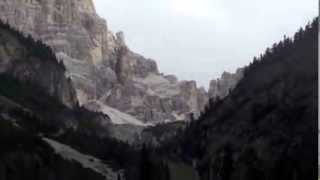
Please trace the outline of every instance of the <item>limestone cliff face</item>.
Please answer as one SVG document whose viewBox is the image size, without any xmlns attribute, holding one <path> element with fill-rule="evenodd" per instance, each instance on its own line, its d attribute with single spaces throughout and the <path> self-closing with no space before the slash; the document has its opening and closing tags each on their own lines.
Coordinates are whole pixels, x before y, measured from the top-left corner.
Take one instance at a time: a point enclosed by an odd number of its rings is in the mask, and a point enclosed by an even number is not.
<svg viewBox="0 0 320 180">
<path fill-rule="evenodd" d="M 63 65 L 59 63 L 50 48 L 44 46 L 44 44 L 38 43 L 29 38 L 25 38 L 20 34 L 11 29 L 6 25 L 0 23 L 0 73 L 6 73 L 11 75 L 23 82 L 28 82 L 44 89 L 50 95 L 57 98 L 62 103 L 71 108 L 75 107 L 77 104 L 76 93 L 72 85 L 71 80 L 65 77 L 65 69 Z"/>
<path fill-rule="evenodd" d="M 91 1 L 83 0 L 46 0 L 42 1 L 34 0 L 0 0 L 1 18 L 2 20 L 9 23 L 20 31 L 30 34 L 36 39 L 40 39 L 52 47 L 57 54 L 59 58 L 63 60 L 74 83 L 78 90 L 91 98 L 95 97 L 95 84 L 94 80 L 95 70 L 94 66 L 100 63 L 104 59 L 110 59 L 103 56 L 112 53 L 108 53 L 108 33 L 105 21 L 99 18 L 95 13 L 94 7 Z"/>
<path fill-rule="evenodd" d="M 108 29 L 106 21 L 100 18 L 96 13 L 92 0 L 0 0 L 0 18 L 4 21 L 9 23 L 14 27 L 43 41 L 51 47 L 56 53 L 57 57 L 63 61 L 67 69 L 67 74 L 71 79 L 76 89 L 79 102 L 83 105 L 92 100 L 97 100 L 104 103 L 109 106 L 130 114 L 142 121 L 161 122 L 168 121 L 183 120 L 187 119 L 189 113 L 198 113 L 203 107 L 207 100 L 207 93 L 197 88 L 195 82 L 180 82 L 173 76 L 165 76 L 159 73 L 156 62 L 133 52 L 126 46 L 123 33 L 114 34 Z"/>
<path fill-rule="evenodd" d="M 208 93 L 210 98 L 214 98 L 216 97 L 223 98 L 228 95 L 230 91 L 234 89 L 238 82 L 242 79 L 244 71 L 244 68 L 238 68 L 235 73 L 224 72 L 221 77 L 221 78 L 214 80 L 211 81 L 210 84 Z"/>
</svg>

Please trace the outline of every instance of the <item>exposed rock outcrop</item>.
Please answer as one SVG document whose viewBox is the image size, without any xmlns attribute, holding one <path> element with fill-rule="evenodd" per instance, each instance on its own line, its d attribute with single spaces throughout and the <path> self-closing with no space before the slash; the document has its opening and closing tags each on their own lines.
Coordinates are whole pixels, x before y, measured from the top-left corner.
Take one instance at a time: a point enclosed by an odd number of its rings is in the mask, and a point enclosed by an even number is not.
<svg viewBox="0 0 320 180">
<path fill-rule="evenodd" d="M 35 39 L 40 39 L 53 48 L 57 55 L 64 63 L 67 69 L 68 75 L 72 80 L 77 92 L 77 96 L 80 104 L 85 104 L 92 100 L 97 100 L 107 105 L 134 116 L 141 121 L 156 122 L 183 120 L 187 119 L 189 113 L 198 113 L 203 107 L 207 99 L 207 95 L 204 90 L 199 90 L 194 82 L 180 82 L 173 76 L 165 76 L 160 74 L 155 61 L 144 57 L 133 52 L 126 46 L 124 36 L 121 31 L 115 35 L 107 28 L 106 21 L 100 18 L 96 13 L 92 0 L 19 0 L 0 0 L 0 18 L 4 21 L 27 34 L 31 34 Z"/>
<path fill-rule="evenodd" d="M 72 85 L 71 80 L 65 77 L 65 68 L 63 64 L 59 63 L 50 48 L 41 43 L 35 41 L 30 38 L 23 37 L 23 36 L 15 31 L 10 29 L 10 27 L 0 22 L 0 73 L 6 73 L 11 75 L 23 82 L 31 83 L 44 89 L 49 95 L 57 98 L 63 104 L 71 108 L 75 107 L 77 104 L 76 93 Z"/>
<path fill-rule="evenodd" d="M 238 68 L 235 73 L 224 72 L 220 78 L 211 81 L 210 84 L 208 93 L 210 98 L 214 98 L 216 97 L 223 98 L 228 95 L 230 91 L 234 89 L 237 84 L 242 78 L 244 74 L 244 68 Z"/>
</svg>

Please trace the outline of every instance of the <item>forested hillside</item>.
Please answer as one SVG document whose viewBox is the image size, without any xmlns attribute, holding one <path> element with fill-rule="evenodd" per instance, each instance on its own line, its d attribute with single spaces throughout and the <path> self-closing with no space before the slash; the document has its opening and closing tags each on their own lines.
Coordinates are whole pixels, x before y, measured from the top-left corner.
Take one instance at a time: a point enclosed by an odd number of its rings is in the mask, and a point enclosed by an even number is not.
<svg viewBox="0 0 320 180">
<path fill-rule="evenodd" d="M 72 95 L 64 93 L 74 91 L 68 80 L 65 76 L 65 69 L 63 64 L 57 60 L 51 49 L 39 41 L 33 40 L 30 36 L 26 36 L 19 32 L 13 29 L 8 25 L 0 22 L 0 99 L 0 180 L 43 179 L 103 179 L 106 175 L 116 178 L 122 174 L 118 172 L 121 161 L 115 153 L 122 154 L 122 150 L 130 152 L 130 148 L 123 148 L 129 146 L 124 143 L 108 138 L 108 129 L 106 125 L 111 123 L 108 116 L 100 113 L 91 112 L 78 106 L 76 102 L 72 98 L 68 99 Z M 105 156 L 101 159 L 108 159 L 110 166 L 114 172 L 105 174 L 98 173 L 91 169 L 86 169 L 81 165 L 81 161 L 77 162 L 69 160 L 56 153 L 56 148 L 43 141 L 43 137 L 54 139 L 67 142 L 74 148 L 80 152 L 88 154 L 94 154 L 94 150 L 104 151 Z M 105 146 L 96 144 L 86 149 L 82 145 L 88 145 L 83 143 L 75 147 L 78 138 L 82 138 L 82 142 L 92 142 L 91 144 L 98 142 L 104 142 Z M 123 147 L 117 150 L 116 146 Z M 106 152 L 103 148 L 110 149 Z"/>
<path fill-rule="evenodd" d="M 219 179 L 223 180 L 244 179 L 248 180 L 263 179 L 281 180 L 286 179 L 315 179 L 317 175 L 317 142 L 318 80 L 318 18 L 303 29 L 302 28 L 291 38 L 286 37 L 280 42 L 275 44 L 259 57 L 255 57 L 250 66 L 246 68 L 244 77 L 233 91 L 223 100 L 218 99 L 212 100 L 198 120 L 191 123 L 185 131 L 160 149 L 163 154 L 170 154 L 169 151 L 177 157 L 195 167 L 199 173 L 200 179 L 205 180 Z"/>
<path fill-rule="evenodd" d="M 109 117 L 104 114 L 90 111 L 79 106 L 73 97 L 74 90 L 65 76 L 65 66 L 56 59 L 50 48 L 0 22 L 0 145 L 0 179 L 7 180 L 33 179 L 46 180 L 77 179 L 146 180 L 257 180 L 314 179 L 317 175 L 317 152 L 318 68 L 318 18 L 303 29 L 302 28 L 291 38 L 286 37 L 257 58 L 244 70 L 244 77 L 225 99 L 211 99 L 209 103 L 198 119 L 191 118 L 188 124 L 179 123 L 165 124 L 146 128 L 143 134 L 146 138 L 140 143 L 130 144 L 114 139 L 110 135 L 109 129 L 112 125 Z"/>
</svg>

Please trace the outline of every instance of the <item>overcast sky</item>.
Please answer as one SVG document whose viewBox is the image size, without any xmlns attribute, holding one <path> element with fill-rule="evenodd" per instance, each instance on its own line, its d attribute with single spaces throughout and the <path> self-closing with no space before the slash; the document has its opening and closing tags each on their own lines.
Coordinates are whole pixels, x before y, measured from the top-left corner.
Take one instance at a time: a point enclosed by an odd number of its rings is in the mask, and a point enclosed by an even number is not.
<svg viewBox="0 0 320 180">
<path fill-rule="evenodd" d="M 160 71 L 166 74 L 176 74 L 180 80 L 195 80 L 202 86 L 208 86 L 209 81 L 220 76 L 223 71 L 234 72 L 236 68 L 246 65 L 252 60 L 253 56 L 258 55 L 263 52 L 265 48 L 282 39 L 283 35 L 292 35 L 300 26 L 304 26 L 307 22 L 317 15 L 318 11 L 318 0 L 94 0 L 98 14 L 107 20 L 109 28 L 115 32 L 120 30 L 124 32 L 127 44 L 134 51 L 157 61 Z"/>
</svg>

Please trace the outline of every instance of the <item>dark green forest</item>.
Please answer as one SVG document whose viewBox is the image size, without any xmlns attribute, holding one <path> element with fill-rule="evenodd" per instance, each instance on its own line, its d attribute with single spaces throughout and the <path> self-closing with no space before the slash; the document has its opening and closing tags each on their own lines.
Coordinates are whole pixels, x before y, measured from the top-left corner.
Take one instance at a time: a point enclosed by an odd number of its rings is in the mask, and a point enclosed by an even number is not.
<svg viewBox="0 0 320 180">
<path fill-rule="evenodd" d="M 35 180 L 88 179 L 102 179 L 104 178 L 76 163 L 65 160 L 55 154 L 52 148 L 42 141 L 41 136 L 48 137 L 69 145 L 80 152 L 92 155 L 111 165 L 114 170 L 124 170 L 124 176 L 117 179 L 122 180 L 257 180 L 316 179 L 317 175 L 317 143 L 318 131 L 317 127 L 318 93 L 318 19 L 314 19 L 311 23 L 301 29 L 291 38 L 284 36 L 283 40 L 275 44 L 259 56 L 253 58 L 252 63 L 246 67 L 244 77 L 233 91 L 224 99 L 211 99 L 199 118 L 188 123 L 176 129 L 177 133 L 157 146 L 150 144 L 139 144 L 133 145 L 111 138 L 108 134 L 107 128 L 101 128 L 100 121 L 111 120 L 107 115 L 89 111 L 84 108 L 77 106 L 73 108 L 67 107 L 54 97 L 48 94 L 44 88 L 30 82 L 23 82 L 8 73 L 0 73 L 0 180 L 8 180 L 31 179 Z M 65 70 L 63 63 L 59 63 L 51 49 L 39 41 L 33 40 L 31 36 L 26 36 L 15 30 L 5 23 L 0 22 L 0 32 L 10 32 L 25 50 L 21 57 L 36 57 L 45 61 L 49 59 Z M 159 136 L 168 128 L 163 125 L 148 129 Z M 0 46 L 7 43 L 6 37 L 0 34 Z"/>
<path fill-rule="evenodd" d="M 244 179 L 248 180 L 255 179 L 317 179 L 317 141 L 318 131 L 317 127 L 318 99 L 318 19 L 314 19 L 312 23 L 301 29 L 291 38 L 284 36 L 283 40 L 266 49 L 266 53 L 254 58 L 252 63 L 245 70 L 245 76 L 226 99 L 212 99 L 198 120 L 190 123 L 184 132 L 168 142 L 160 148 L 161 153 L 166 154 L 170 152 L 185 162 L 194 165 L 202 180 L 220 179 L 224 180 L 237 179 Z"/>
</svg>

